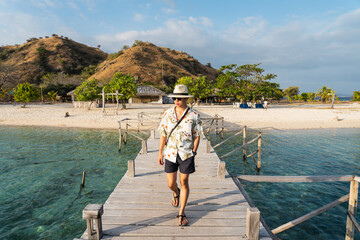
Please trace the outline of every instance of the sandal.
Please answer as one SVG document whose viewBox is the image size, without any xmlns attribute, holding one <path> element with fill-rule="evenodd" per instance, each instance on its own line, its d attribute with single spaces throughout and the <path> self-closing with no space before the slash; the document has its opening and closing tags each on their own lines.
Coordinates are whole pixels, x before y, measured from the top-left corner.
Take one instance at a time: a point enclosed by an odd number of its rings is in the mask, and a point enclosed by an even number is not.
<svg viewBox="0 0 360 240">
<path fill-rule="evenodd" d="M 179 205 L 180 190 L 178 187 L 177 189 L 179 193 L 177 196 L 174 196 L 173 194 L 173 201 L 172 205 L 175 207 L 178 207 Z"/>
<path fill-rule="evenodd" d="M 188 226 L 188 222 L 187 220 L 184 224 L 183 221 L 183 219 L 186 218 L 187 219 L 185 214 L 181 215 L 177 215 L 177 218 L 180 218 L 179 225 L 180 226 Z"/>
</svg>

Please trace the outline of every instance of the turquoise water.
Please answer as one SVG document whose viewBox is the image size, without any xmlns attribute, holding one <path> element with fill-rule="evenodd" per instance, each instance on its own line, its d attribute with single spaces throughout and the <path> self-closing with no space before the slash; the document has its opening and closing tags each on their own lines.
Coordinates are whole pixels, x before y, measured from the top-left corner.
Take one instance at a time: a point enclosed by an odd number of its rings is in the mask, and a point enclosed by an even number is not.
<svg viewBox="0 0 360 240">
<path fill-rule="evenodd" d="M 262 136 L 262 166 L 260 174 L 264 175 L 360 175 L 360 129 L 323 129 L 321 130 L 301 130 L 264 132 Z M 257 183 L 243 182 L 247 191 L 269 226 L 272 229 L 297 218 L 341 197 L 349 192 L 349 183 Z M 344 203 L 332 209 L 279 234 L 278 238 L 285 239 L 301 240 L 306 239 L 344 239 L 345 234 L 347 203 Z M 233 155 L 226 157 L 227 169 L 231 175 L 256 175 L 255 165 L 250 158 L 243 162 L 241 154 L 235 153 Z M 218 148 L 217 153 L 221 156 L 243 143 L 240 135 L 237 139 Z M 248 139 L 256 138 L 256 131 L 249 131 Z M 222 140 L 212 134 L 212 145 Z M 357 232 L 355 239 L 359 239 L 360 235 Z M 225 138 L 232 134 L 227 132 Z"/>
<path fill-rule="evenodd" d="M 83 208 L 89 203 L 104 203 L 127 169 L 127 160 L 135 158 L 140 149 L 140 142 L 129 136 L 129 143 L 119 155 L 118 150 L 118 131 L 63 129 L 20 127 L 0 127 L 0 239 L 71 239 L 81 236 L 87 226 L 81 216 Z M 86 170 L 86 180 L 84 189 L 80 189 L 82 174 Z"/>
</svg>

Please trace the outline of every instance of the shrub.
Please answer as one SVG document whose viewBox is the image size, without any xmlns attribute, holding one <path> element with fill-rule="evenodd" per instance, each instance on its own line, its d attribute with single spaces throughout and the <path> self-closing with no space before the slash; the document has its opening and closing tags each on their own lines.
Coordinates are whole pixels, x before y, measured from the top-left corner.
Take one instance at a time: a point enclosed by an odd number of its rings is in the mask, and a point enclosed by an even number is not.
<svg viewBox="0 0 360 240">
<path fill-rule="evenodd" d="M 21 107 L 25 108 L 27 102 L 33 101 L 39 98 L 40 96 L 40 91 L 36 87 L 31 84 L 27 83 L 21 83 L 23 84 L 18 84 L 14 91 L 14 97 L 17 102 L 22 102 L 25 104 Z"/>
</svg>

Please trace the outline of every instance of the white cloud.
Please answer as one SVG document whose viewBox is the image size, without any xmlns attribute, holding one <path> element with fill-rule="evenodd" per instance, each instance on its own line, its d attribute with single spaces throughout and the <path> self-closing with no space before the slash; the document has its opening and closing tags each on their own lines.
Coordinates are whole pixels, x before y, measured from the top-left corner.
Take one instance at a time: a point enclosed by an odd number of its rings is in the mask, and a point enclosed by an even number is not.
<svg viewBox="0 0 360 240">
<path fill-rule="evenodd" d="M 144 20 L 145 16 L 141 14 L 137 13 L 135 13 L 133 17 L 134 21 L 138 22 L 142 22 Z"/>
<path fill-rule="evenodd" d="M 163 10 L 161 11 L 167 14 L 175 14 L 177 11 L 175 9 L 169 8 L 164 8 L 160 9 Z"/>
</svg>

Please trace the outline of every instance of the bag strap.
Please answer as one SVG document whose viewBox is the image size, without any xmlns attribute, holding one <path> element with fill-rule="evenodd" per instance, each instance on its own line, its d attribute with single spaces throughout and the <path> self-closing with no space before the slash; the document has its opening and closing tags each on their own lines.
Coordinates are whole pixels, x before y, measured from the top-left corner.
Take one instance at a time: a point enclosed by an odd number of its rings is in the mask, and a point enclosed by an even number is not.
<svg viewBox="0 0 360 240">
<path fill-rule="evenodd" d="M 170 132 L 168 137 L 167 138 L 165 145 L 166 146 L 170 137 L 173 132 L 183 119 L 186 115 L 190 108 L 188 107 L 186 111 L 174 127 Z"/>
</svg>

